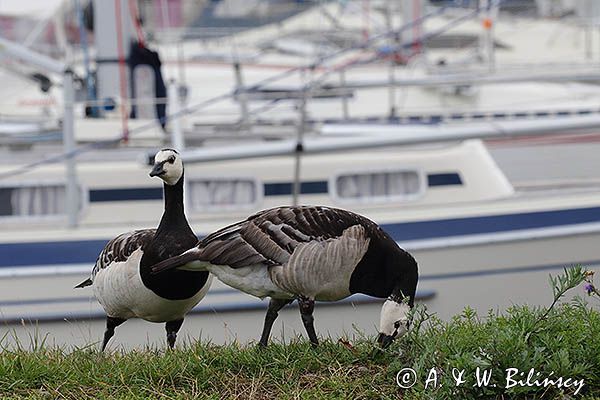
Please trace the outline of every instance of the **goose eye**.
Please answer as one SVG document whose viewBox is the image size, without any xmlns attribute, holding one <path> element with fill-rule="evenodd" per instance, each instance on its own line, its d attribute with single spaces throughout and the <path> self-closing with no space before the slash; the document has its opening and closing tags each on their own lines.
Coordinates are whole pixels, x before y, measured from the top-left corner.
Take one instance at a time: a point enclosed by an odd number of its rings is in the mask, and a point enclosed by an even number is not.
<svg viewBox="0 0 600 400">
<path fill-rule="evenodd" d="M 175 159 L 174 155 L 173 157 L 172 155 L 170 158 L 169 156 L 168 162 L 172 164 L 174 163 Z"/>
<path fill-rule="evenodd" d="M 400 321 L 396 321 L 394 324 L 394 328 L 398 329 L 400 326 Z"/>
</svg>

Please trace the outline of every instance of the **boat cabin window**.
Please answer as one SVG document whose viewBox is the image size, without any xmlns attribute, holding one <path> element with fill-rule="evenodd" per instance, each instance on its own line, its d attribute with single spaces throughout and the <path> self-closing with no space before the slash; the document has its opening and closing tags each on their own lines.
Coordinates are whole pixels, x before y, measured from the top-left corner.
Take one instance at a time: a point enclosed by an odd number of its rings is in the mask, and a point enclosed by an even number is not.
<svg viewBox="0 0 600 400">
<path fill-rule="evenodd" d="M 244 178 L 218 178 L 216 179 L 208 178 L 206 179 L 193 179 L 188 181 L 188 187 L 187 191 L 190 206 L 195 210 L 240 208 L 251 207 L 256 205 L 261 194 L 258 189 L 259 186 L 256 180 Z"/>
<path fill-rule="evenodd" d="M 17 185 L 0 187 L 0 219 L 11 217 L 28 217 L 64 216 L 66 213 L 66 188 L 64 184 L 21 184 Z"/>
<path fill-rule="evenodd" d="M 339 199 L 344 201 L 375 202 L 401 201 L 411 199 L 421 194 L 424 189 L 422 176 L 418 171 L 410 170 L 401 170 L 395 171 L 391 171 L 374 171 L 355 173 L 346 173 L 337 175 L 334 183 L 335 191 L 334 195 Z"/>
</svg>

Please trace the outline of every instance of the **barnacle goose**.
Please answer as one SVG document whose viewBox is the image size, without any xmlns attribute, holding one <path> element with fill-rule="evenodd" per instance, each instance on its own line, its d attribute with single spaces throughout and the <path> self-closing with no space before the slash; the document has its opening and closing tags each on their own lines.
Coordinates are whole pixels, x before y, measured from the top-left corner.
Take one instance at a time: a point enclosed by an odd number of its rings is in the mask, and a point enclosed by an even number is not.
<svg viewBox="0 0 600 400">
<path fill-rule="evenodd" d="M 271 297 L 259 345 L 266 345 L 274 322 L 280 309 L 297 298 L 303 323 L 312 344 L 317 345 L 318 341 L 313 324 L 314 301 L 336 301 L 357 293 L 388 299 L 382 305 L 378 342 L 385 348 L 398 336 L 406 333 L 409 309 L 413 306 L 418 278 L 418 268 L 415 259 L 397 245 L 395 241 L 376 224 L 367 218 L 345 210 L 319 206 L 295 206 L 276 208 L 262 211 L 241 222 L 228 226 L 209 235 L 192 248 L 180 255 L 159 263 L 152 268 L 154 273 L 171 271 L 175 268 L 193 271 L 210 271 L 223 282 L 246 293 L 262 298 Z"/>
<path fill-rule="evenodd" d="M 176 336 L 183 322 L 184 317 L 206 294 L 210 286 L 212 278 L 208 272 L 175 270 L 159 276 L 151 273 L 150 267 L 155 264 L 192 248 L 199 240 L 190 227 L 184 214 L 183 193 L 184 171 L 181 158 L 175 150 L 163 149 L 156 154 L 153 168 L 150 173 L 151 177 L 157 176 L 164 181 L 164 213 L 157 229 L 138 230 L 122 234 L 111 240 L 100 253 L 89 279 L 76 286 L 76 289 L 92 285 L 95 296 L 106 312 L 107 319 L 102 348 L 102 352 L 114 333 L 115 328 L 130 318 L 136 317 L 153 322 L 166 322 L 167 341 L 170 347 L 174 347 Z"/>
</svg>

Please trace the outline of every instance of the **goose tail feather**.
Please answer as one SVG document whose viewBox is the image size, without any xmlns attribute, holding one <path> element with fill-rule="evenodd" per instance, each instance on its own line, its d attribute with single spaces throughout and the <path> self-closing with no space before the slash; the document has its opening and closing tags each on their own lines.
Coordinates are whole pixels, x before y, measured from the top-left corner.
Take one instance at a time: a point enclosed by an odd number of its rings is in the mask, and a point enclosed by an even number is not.
<svg viewBox="0 0 600 400">
<path fill-rule="evenodd" d="M 151 268 L 152 274 L 158 274 L 162 272 L 176 268 L 197 260 L 200 252 L 198 248 L 193 248 L 177 256 L 172 257 L 155 264 Z"/>
<path fill-rule="evenodd" d="M 83 288 L 89 286 L 90 286 L 94 283 L 93 282 L 90 277 L 74 287 L 75 289 L 79 288 Z"/>
</svg>

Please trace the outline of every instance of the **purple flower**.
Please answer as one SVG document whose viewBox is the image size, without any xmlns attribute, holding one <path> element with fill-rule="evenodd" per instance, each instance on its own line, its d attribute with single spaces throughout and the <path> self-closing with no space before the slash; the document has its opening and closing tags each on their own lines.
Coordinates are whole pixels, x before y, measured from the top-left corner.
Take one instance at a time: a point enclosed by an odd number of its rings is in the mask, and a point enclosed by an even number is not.
<svg viewBox="0 0 600 400">
<path fill-rule="evenodd" d="M 594 286 L 590 283 L 587 283 L 584 287 L 584 288 L 588 295 L 591 295 L 595 290 Z"/>
</svg>

